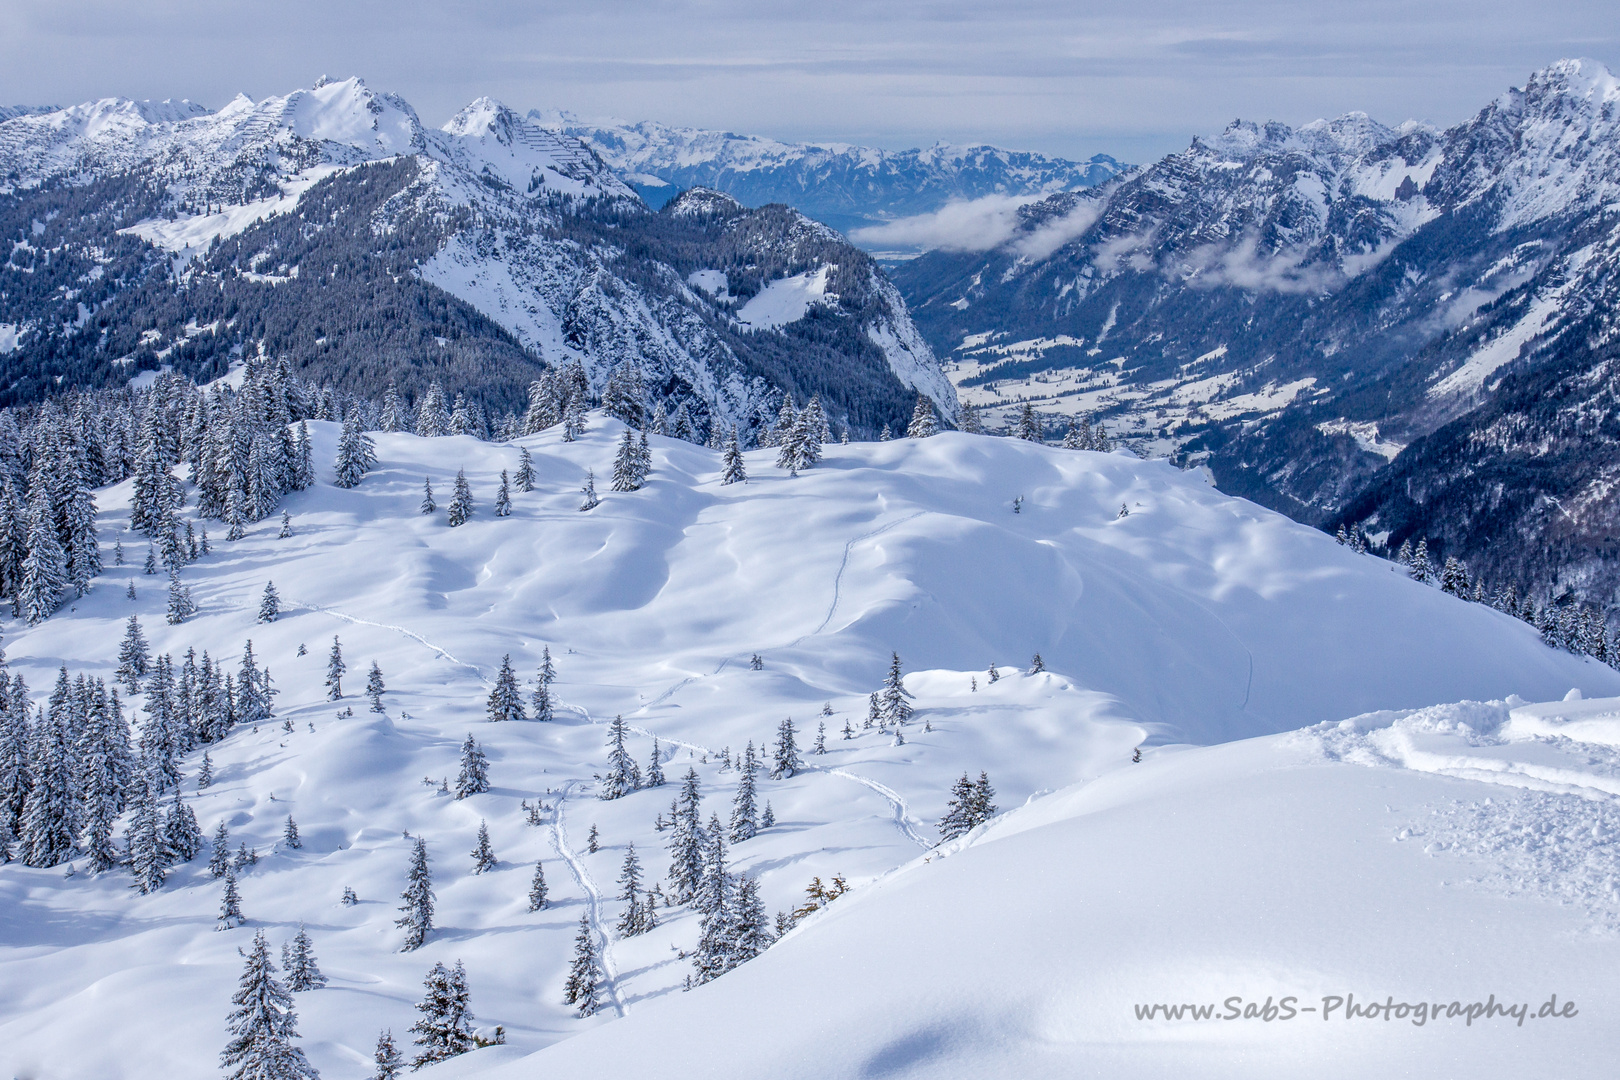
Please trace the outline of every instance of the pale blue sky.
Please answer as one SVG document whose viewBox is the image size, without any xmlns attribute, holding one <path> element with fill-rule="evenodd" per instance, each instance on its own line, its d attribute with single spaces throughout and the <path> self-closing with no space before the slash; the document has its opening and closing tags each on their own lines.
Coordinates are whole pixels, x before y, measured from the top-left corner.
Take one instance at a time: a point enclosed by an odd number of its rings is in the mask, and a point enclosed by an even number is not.
<svg viewBox="0 0 1620 1080">
<path fill-rule="evenodd" d="M 804 139 L 840 139 L 898 148 L 936 141 L 984 141 L 1072 156 L 1103 152 L 1138 162 L 1173 150 L 1237 117 L 1300 122 L 1359 108 L 1390 124 L 1412 116 L 1445 125 L 1463 119 L 1533 70 L 1564 56 L 1591 56 L 1620 69 L 1620 5 L 1604 0 L 1535 4 L 1520 0 L 1363 0 L 1354 4 L 1266 0 L 895 2 L 728 0 L 519 0 L 508 2 L 317 0 L 235 3 L 224 0 L 55 0 L 46 4 L 0 0 L 0 103 L 69 103 L 101 96 L 186 97 L 217 107 L 240 90 L 256 98 L 309 85 L 318 75 L 361 75 L 374 87 L 399 92 L 435 125 L 472 97 L 488 93 L 521 110 L 550 107 Z"/>
</svg>

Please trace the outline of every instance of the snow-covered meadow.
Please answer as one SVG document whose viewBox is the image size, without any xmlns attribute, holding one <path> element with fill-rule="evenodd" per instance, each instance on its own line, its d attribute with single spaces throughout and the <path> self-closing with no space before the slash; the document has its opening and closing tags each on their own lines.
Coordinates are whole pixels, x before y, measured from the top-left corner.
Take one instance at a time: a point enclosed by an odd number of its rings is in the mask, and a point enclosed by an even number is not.
<svg viewBox="0 0 1620 1080">
<path fill-rule="evenodd" d="M 352 491 L 330 485 L 336 426 L 311 423 L 321 483 L 287 498 L 293 536 L 268 519 L 183 571 L 201 611 L 178 627 L 164 624 L 165 580 L 142 574 L 124 484 L 98 493 L 108 569 L 91 593 L 37 627 L 5 626 L 8 663 L 43 697 L 60 668 L 111 678 L 126 617 L 135 612 L 157 652 L 207 651 L 234 667 L 247 638 L 277 687 L 276 721 L 212 747 L 215 783 L 192 799 L 205 834 L 222 822 L 264 857 L 240 881 L 247 927 L 215 932 L 221 890 L 198 858 L 144 898 L 127 875 L 0 867 L 0 1069 L 40 1078 L 205 1076 L 215 1069 L 244 947 L 257 927 L 277 946 L 306 924 L 330 986 L 296 996 L 305 1052 L 327 1078 L 365 1076 L 381 1028 L 404 1044 L 429 966 L 464 961 L 480 1028 L 503 1026 L 509 1043 L 436 1068 L 441 1076 L 501 1065 L 517 1078 L 602 1069 L 618 1058 L 651 1075 L 1300 1075 L 1382 1075 L 1409 1054 L 1417 1076 L 1462 1060 L 1474 1075 L 1510 1075 L 1531 1059 L 1570 1065 L 1612 1052 L 1615 886 L 1608 876 L 1613 748 L 1558 712 L 1435 703 L 1620 695 L 1620 672 L 1548 648 L 1517 619 L 1454 599 L 1165 464 L 968 435 L 829 447 L 821 465 L 794 478 L 772 467 L 774 450 L 748 453 L 749 484 L 721 486 L 718 453 L 659 437 L 644 490 L 605 492 L 619 424 L 593 413 L 590 433 L 568 444 L 555 432 L 525 438 L 540 479 L 504 519 L 491 514 L 500 471 L 518 468 L 518 445 L 377 434 L 378 466 Z M 705 816 L 727 817 L 739 775 L 720 756 L 768 744 L 791 715 L 808 770 L 759 784 L 777 825 L 733 848 L 734 868 L 759 879 L 768 911 L 794 907 L 812 877 L 842 875 L 853 889 L 758 960 L 684 995 L 697 919 L 675 906 L 648 935 L 616 937 L 618 869 L 632 841 L 654 880 L 669 867 L 658 819 L 689 766 L 701 776 Z M 1370 997 L 1574 996 L 1583 1016 L 1520 1029 L 1135 1021 L 1132 1003 L 1349 992 Z M 530 680 L 548 647 L 557 666 L 555 722 L 486 723 L 483 704 L 504 655 Z M 612 717 L 624 715 L 643 768 L 658 738 L 671 784 L 606 803 L 594 796 Z M 944 852 L 929 852 L 953 779 L 985 770 L 1008 814 Z M 395 919 L 413 837 L 428 841 L 439 925 L 422 950 L 403 953 Z M 583 1021 L 561 999 L 580 914 L 604 944 L 609 1007 Z M 902 743 L 861 726 L 895 652 L 917 711 Z M 460 801 L 439 792 L 470 732 L 489 754 L 492 790 Z M 470 523 L 448 529 L 443 506 L 461 468 L 477 501 Z M 334 635 L 348 664 L 344 701 L 328 702 L 323 681 Z M 361 693 L 372 660 L 384 671 L 386 715 L 371 713 Z M 485 820 L 500 867 L 475 876 L 470 851 Z M 530 914 L 526 899 L 536 860 L 543 860 L 552 905 Z M 274 624 L 254 619 L 266 581 L 284 598 Z M 578 512 L 585 470 L 596 470 L 602 505 Z M 289 813 L 304 836 L 300 851 L 277 844 Z M 441 509 L 417 512 L 429 477 Z M 1611 731 L 1596 701 L 1586 726 Z M 827 754 L 808 753 L 824 720 Z"/>
</svg>

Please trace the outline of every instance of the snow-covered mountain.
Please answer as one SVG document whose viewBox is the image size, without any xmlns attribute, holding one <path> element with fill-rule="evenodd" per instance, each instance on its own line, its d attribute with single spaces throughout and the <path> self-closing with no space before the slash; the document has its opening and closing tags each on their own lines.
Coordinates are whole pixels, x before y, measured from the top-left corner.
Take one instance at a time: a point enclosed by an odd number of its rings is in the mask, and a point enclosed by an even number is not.
<svg viewBox="0 0 1620 1080">
<path fill-rule="evenodd" d="M 127 618 L 137 615 L 155 654 L 207 653 L 233 670 L 246 640 L 273 675 L 275 718 L 206 745 L 213 783 L 198 791 L 203 746 L 182 757 L 183 790 L 203 829 L 259 852 L 238 883 L 246 926 L 216 932 L 223 887 L 196 858 L 142 897 L 125 869 L 0 867 L 0 1070 L 65 1080 L 195 1076 L 215 1070 L 245 945 L 262 930 L 273 950 L 305 925 L 330 985 L 294 995 L 304 1050 L 326 1078 L 364 1074 L 383 1028 L 407 1052 L 428 968 L 463 963 L 479 1031 L 508 1041 L 421 1074 L 446 1078 L 504 1063 L 514 1077 L 559 1075 L 581 1062 L 637 1061 L 657 1075 L 985 1075 L 992 1060 L 1040 1075 L 1073 1075 L 1107 1059 L 1109 1075 L 1203 1074 L 1214 1050 L 1259 1076 L 1297 1075 L 1300 1060 L 1362 1062 L 1375 1075 L 1408 1051 L 1504 1077 L 1541 1047 L 1552 1071 L 1613 1050 L 1613 1024 L 1498 1033 L 1449 1024 L 1348 1044 L 1340 1029 L 1136 1024 L 1131 1002 L 1354 991 L 1360 999 L 1574 998 L 1585 1017 L 1605 1015 L 1613 989 L 1612 891 L 1613 720 L 1603 711 L 1511 713 L 1508 696 L 1620 695 L 1620 672 L 1548 647 L 1520 620 L 1447 595 L 1164 463 L 963 434 L 827 447 L 821 464 L 795 477 L 772 467 L 772 450 L 744 454 L 749 482 L 722 486 L 720 454 L 654 435 L 650 482 L 579 512 L 584 474 L 608 475 L 623 427 L 597 413 L 576 442 L 557 429 L 508 444 L 375 433 L 378 464 L 351 490 L 331 483 L 338 424 L 311 421 L 318 482 L 286 497 L 291 535 L 265 519 L 181 571 L 198 612 L 168 624 L 162 578 L 142 573 L 126 483 L 97 492 L 106 569 L 87 595 L 32 628 L 5 618 L 6 663 L 43 706 L 61 670 L 114 681 Z M 699 927 L 688 906 L 662 907 L 650 933 L 621 935 L 618 875 L 633 842 L 649 886 L 666 882 L 669 804 L 689 768 L 699 779 L 703 820 L 730 816 L 746 744 L 771 754 L 786 717 L 796 724 L 803 771 L 758 783 L 776 824 L 726 848 L 730 867 L 757 880 L 768 912 L 800 905 L 813 876 L 851 888 L 762 957 L 684 995 Z M 555 662 L 554 722 L 487 722 L 486 703 L 507 657 L 529 691 L 546 649 Z M 1006 814 L 962 842 L 932 850 L 953 781 L 985 771 Z M 430 856 L 437 928 L 421 949 L 402 953 L 397 900 L 418 838 Z M 668 785 L 602 800 L 608 722 L 619 715 L 645 775 L 656 740 Z M 580 1020 L 562 998 L 580 923 L 601 954 L 602 1012 Z M 913 714 L 899 739 L 864 722 L 896 653 Z M 469 480 L 474 516 L 459 528 L 419 509 L 426 475 L 445 502 L 458 469 Z M 489 758 L 489 790 L 459 800 L 446 793 L 469 735 Z M 525 449 L 539 477 L 502 518 L 490 512 L 503 469 L 513 476 Z M 1341 717 L 1462 699 L 1476 704 L 1334 725 Z M 387 687 L 378 713 L 360 695 L 374 661 Z M 335 638 L 348 665 L 334 702 L 326 682 Z M 547 907 L 528 910 L 536 861 L 550 887 Z M 481 822 L 498 864 L 473 873 Z M 281 596 L 274 622 L 259 617 L 268 580 Z M 145 690 L 126 700 L 144 722 L 154 699 Z M 280 839 L 293 817 L 302 846 Z"/>
<path fill-rule="evenodd" d="M 940 143 L 928 148 L 897 151 L 839 143 L 787 143 L 760 136 L 643 122 L 587 122 L 568 112 L 531 110 L 530 117 L 550 128 L 587 142 L 654 206 L 683 190 L 697 186 L 724 191 L 751 207 L 780 202 L 844 231 L 937 210 L 949 202 L 994 195 L 1033 196 L 1098 185 L 1127 168 L 1104 153 L 1081 162 L 984 145 L 958 146 Z"/>
<path fill-rule="evenodd" d="M 1611 429 L 1608 368 L 1617 342 L 1611 314 L 1620 298 L 1620 230 L 1611 211 L 1620 174 L 1620 82 L 1597 61 L 1565 60 L 1537 73 L 1466 122 L 1443 132 L 1414 122 L 1387 129 L 1359 113 L 1298 128 L 1244 122 L 1101 188 L 1061 194 L 1023 208 L 1020 229 L 992 252 L 931 254 L 896 271 L 916 317 L 966 396 L 1003 413 L 1030 397 L 1048 414 L 1100 413 L 1136 446 L 1206 460 L 1225 489 L 1253 496 L 1313 523 L 1357 522 L 1392 545 L 1422 537 L 1498 582 L 1612 603 L 1620 596 L 1620 569 L 1606 547 L 1620 443 Z"/>
<path fill-rule="evenodd" d="M 701 425 L 754 427 L 784 391 L 802 399 L 820 393 L 835 421 L 865 434 L 904 421 L 919 390 L 954 417 L 954 394 L 879 267 L 837 235 L 790 211 L 653 214 L 591 149 L 484 98 L 471 104 L 440 130 L 425 129 L 408 103 L 351 78 L 256 102 L 240 97 L 215 113 L 189 102 L 102 101 L 0 122 L 0 233 L 12 241 L 0 303 L 9 378 L 7 401 L 27 400 L 61 384 L 107 384 L 162 363 L 201 377 L 222 374 L 245 350 L 289 357 L 298 366 L 374 395 L 391 379 L 412 397 L 436 377 L 501 409 L 518 409 L 539 366 L 581 361 L 597 390 L 617 363 L 634 361 L 671 411 L 684 402 Z M 767 326 L 738 319 L 735 308 L 780 278 L 821 273 L 835 284 L 794 316 Z M 691 274 L 728 274 L 727 299 L 689 286 Z"/>
</svg>

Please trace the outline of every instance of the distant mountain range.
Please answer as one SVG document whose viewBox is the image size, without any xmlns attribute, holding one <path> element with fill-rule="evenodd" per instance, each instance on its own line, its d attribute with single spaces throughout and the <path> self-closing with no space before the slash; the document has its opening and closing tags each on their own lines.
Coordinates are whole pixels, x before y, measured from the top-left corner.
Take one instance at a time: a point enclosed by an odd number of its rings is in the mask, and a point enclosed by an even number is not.
<svg viewBox="0 0 1620 1080">
<path fill-rule="evenodd" d="M 749 207 L 782 202 L 843 232 L 937 210 L 949 202 L 993 195 L 1042 195 L 1101 184 L 1128 168 L 1104 153 L 1081 162 L 984 145 L 962 147 L 940 143 L 926 149 L 895 151 L 837 143 L 786 143 L 759 136 L 642 122 L 589 123 L 567 112 L 533 110 L 529 118 L 552 130 L 584 140 L 655 208 L 682 190 L 700 186 L 725 192 Z"/>
<path fill-rule="evenodd" d="M 17 110 L 0 124 L 0 234 L 11 246 L 0 272 L 0 403 L 26 401 L 75 385 L 111 385 L 161 365 L 212 378 L 249 352 L 288 357 L 304 376 L 376 395 L 390 380 L 413 398 L 434 378 L 493 407 L 521 411 L 527 386 L 542 366 L 580 361 L 598 390 L 615 364 L 633 360 L 671 413 L 682 403 L 699 425 L 752 429 L 774 415 L 781 394 L 821 395 L 833 421 L 863 435 L 906 420 L 919 390 L 954 417 L 955 395 L 880 267 L 834 232 L 785 207 L 750 212 L 730 197 L 693 195 L 654 214 L 592 149 L 483 97 L 438 130 L 425 128 L 408 102 L 350 79 L 255 102 L 241 96 L 216 112 L 190 102 L 110 99 L 57 110 Z"/>
<path fill-rule="evenodd" d="M 1061 193 L 1021 208 L 1013 236 L 987 252 L 933 252 L 895 271 L 914 315 L 966 396 L 1004 415 L 1029 398 L 1059 427 L 1067 414 L 1091 414 L 1141 449 L 1207 465 L 1220 485 L 1320 525 L 1357 524 L 1393 549 L 1408 539 L 1463 558 L 1484 579 L 1613 603 L 1620 587 L 1614 524 L 1620 519 L 1620 428 L 1614 390 L 1620 343 L 1620 80 L 1595 61 L 1564 60 L 1538 72 L 1464 123 L 1444 131 L 1413 123 L 1389 129 L 1358 113 L 1304 126 L 1244 123 L 1098 188 Z"/>
</svg>

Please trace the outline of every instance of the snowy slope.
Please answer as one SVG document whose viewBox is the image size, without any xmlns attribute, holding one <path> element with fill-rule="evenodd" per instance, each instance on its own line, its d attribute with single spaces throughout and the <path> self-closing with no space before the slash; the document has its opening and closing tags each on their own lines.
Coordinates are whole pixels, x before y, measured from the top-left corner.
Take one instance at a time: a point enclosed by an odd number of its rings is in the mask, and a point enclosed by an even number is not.
<svg viewBox="0 0 1620 1080">
<path fill-rule="evenodd" d="M 1016 809 L 977 834 L 829 908 L 757 961 L 719 981 L 509 1066 L 475 1073 L 493 1080 L 653 1071 L 661 1077 L 1154 1077 L 1595 1076 L 1620 1048 L 1620 1033 L 1608 1019 L 1620 1002 L 1612 971 L 1620 956 L 1620 900 L 1614 889 L 1620 700 L 1578 703 L 1603 714 L 1602 730 L 1542 739 L 1518 729 L 1526 715 L 1562 713 L 1564 707 L 1469 703 L 1368 718 L 1214 748 L 1151 754 L 1142 763 Z M 1202 1007 L 1205 1018 L 1138 1015 L 1155 1004 Z M 1519 1015 L 1467 1016 L 1493 999 Z M 1536 1016 L 1552 997 L 1573 1015 Z M 1347 1020 L 1347 1003 L 1380 1008 Z"/>
<path fill-rule="evenodd" d="M 552 433 L 526 438 L 542 480 L 506 520 L 489 515 L 499 470 L 516 468 L 515 446 L 379 434 L 380 465 L 353 491 L 319 485 L 288 499 L 295 536 L 279 541 L 271 520 L 184 571 L 202 610 L 183 626 L 164 625 L 162 579 L 139 574 L 140 549 L 123 533 L 131 565 L 108 570 L 90 595 L 35 628 L 5 624 L 8 663 L 42 697 L 60 667 L 110 677 L 124 618 L 136 611 L 159 651 L 206 650 L 233 665 L 246 637 L 275 679 L 279 725 L 236 732 L 212 752 L 218 782 L 193 800 L 205 833 L 221 822 L 268 857 L 242 879 L 248 930 L 213 932 L 220 888 L 193 862 L 148 898 L 131 892 L 128 877 L 0 867 L 0 1070 L 65 1078 L 162 1077 L 212 1072 L 246 936 L 259 926 L 278 944 L 306 922 L 332 986 L 298 997 L 305 1048 L 328 1077 L 361 1074 L 379 1028 L 403 1036 L 429 965 L 464 960 L 481 1024 L 506 1026 L 510 1058 L 628 1015 L 626 1054 L 673 1009 L 700 1009 L 790 963 L 854 965 L 883 904 L 901 903 L 920 932 L 931 925 L 902 893 L 932 880 L 915 872 L 871 885 L 926 850 L 955 776 L 988 770 L 1005 809 L 1081 780 L 1114 777 L 1037 807 L 1077 807 L 1111 789 L 1170 819 L 1213 829 L 1222 790 L 1327 801 L 1296 814 L 1280 848 L 1185 840 L 1235 890 L 1255 862 L 1287 868 L 1320 829 L 1367 829 L 1367 786 L 1249 784 L 1258 743 L 1206 757 L 1149 748 L 1151 769 L 1207 769 L 1212 794 L 1153 810 L 1152 772 L 1127 763 L 1137 744 L 1209 743 L 1451 699 L 1620 694 L 1620 673 L 1545 647 L 1523 623 L 1399 578 L 1385 565 L 1161 464 L 966 435 L 829 447 L 823 465 L 794 479 L 770 467 L 771 451 L 749 454 L 750 484 L 719 487 L 717 454 L 657 437 L 650 485 L 579 514 L 577 490 L 587 467 L 607 475 L 619 426 L 595 416 L 590 434 L 568 445 Z M 654 878 L 668 867 L 653 821 L 675 793 L 668 787 L 605 804 L 592 796 L 605 759 L 603 722 L 622 713 L 638 732 L 632 752 L 645 765 L 656 733 L 672 780 L 695 766 L 711 812 L 727 816 L 737 773 L 720 771 L 717 752 L 769 741 L 782 717 L 793 716 L 806 749 L 826 703 L 829 751 L 793 780 L 761 782 L 779 825 L 734 849 L 735 866 L 759 877 L 770 910 L 793 905 L 812 875 L 846 874 L 855 892 L 768 957 L 689 998 L 677 993 L 697 931 L 692 915 L 669 908 L 658 931 L 626 942 L 612 939 L 618 865 L 632 840 Z M 562 708 L 554 725 L 484 723 L 483 700 L 503 653 L 528 677 L 546 644 L 557 660 Z M 429 841 L 442 927 L 420 952 L 401 954 L 394 922 L 410 832 Z M 585 911 L 608 946 L 612 1007 L 594 1021 L 575 1020 L 560 998 L 575 926 Z M 838 738 L 846 719 L 858 728 L 893 650 L 903 657 L 918 713 L 902 747 L 873 732 Z M 916 996 L 920 1005 L 871 1005 L 843 1028 L 851 1055 L 912 1023 L 946 988 Z M 984 880 L 1027 873 L 1032 853 L 1012 840 L 976 847 L 934 869 Z M 437 793 L 469 731 L 489 750 L 494 790 L 461 802 Z M 479 506 L 462 529 L 416 511 L 425 474 L 445 499 L 454 469 L 465 468 Z M 354 716 L 338 718 L 321 685 L 332 635 L 342 637 Z M 1318 856 L 1325 878 L 1289 872 L 1300 904 L 1323 904 L 1353 867 Z M 1061 893 L 1088 888 L 1115 897 L 1126 856 L 1108 853 Z M 357 693 L 374 658 L 388 679 L 387 716 L 371 715 Z M 480 819 L 488 820 L 501 868 L 473 877 L 469 856 Z M 543 859 L 556 906 L 531 916 L 524 903 L 534 859 Z M 107 549 L 125 518 L 128 489 L 99 494 Z M 274 579 L 287 613 L 268 626 L 253 618 L 265 580 Z M 1112 814 L 1115 845 L 1171 828 Z M 290 812 L 306 839 L 296 853 L 275 844 Z M 314 422 L 317 461 L 330 461 L 336 429 Z M 1392 888 L 1422 890 L 1422 872 L 1387 871 Z M 1346 776 L 1405 776 L 1387 767 L 1336 765 Z M 525 825 L 520 801 L 546 803 L 543 825 Z M 1350 930 L 1332 939 L 1341 958 L 1366 944 Z M 602 852 L 583 850 L 592 824 L 601 829 Z M 1020 674 L 1039 650 L 1049 673 Z M 844 924 L 858 937 L 815 944 Z M 761 1009 L 790 1000 L 757 991 Z M 1018 866 L 973 870 L 981 857 Z M 1041 1022 L 1074 1029 L 1061 1010 Z M 977 933 L 992 924 L 965 905 Z M 363 903 L 339 906 L 346 885 Z"/>
</svg>

